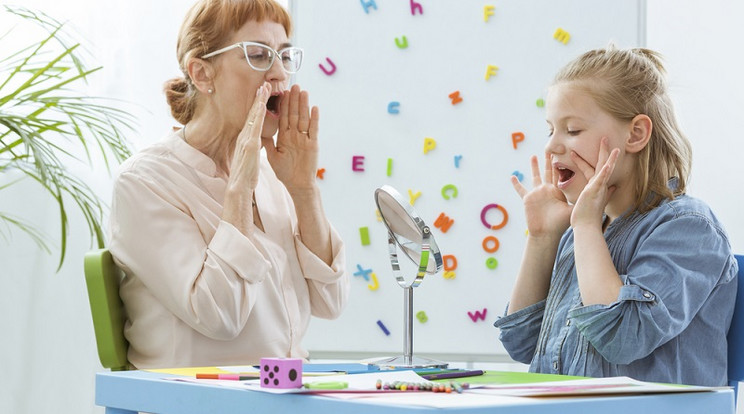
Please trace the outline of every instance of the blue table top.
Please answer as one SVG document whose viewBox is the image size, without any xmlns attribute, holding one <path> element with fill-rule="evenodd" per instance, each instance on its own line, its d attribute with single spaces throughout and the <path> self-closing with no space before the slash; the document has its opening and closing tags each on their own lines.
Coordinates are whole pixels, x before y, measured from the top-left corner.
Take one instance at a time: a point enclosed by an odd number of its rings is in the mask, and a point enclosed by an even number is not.
<svg viewBox="0 0 744 414">
<path fill-rule="evenodd" d="M 345 413 L 352 412 L 356 414 L 403 413 L 492 413 L 496 411 L 500 414 L 543 414 L 550 411 L 557 413 L 590 412 L 606 414 L 672 413 L 679 414 L 734 414 L 734 395 L 731 389 L 717 391 L 667 394 L 557 398 L 520 398 L 520 403 L 506 402 L 489 406 L 467 406 L 443 408 L 396 404 L 379 404 L 372 401 L 348 400 L 305 394 L 276 394 L 195 383 L 166 380 L 171 375 L 144 371 L 121 371 L 117 372 L 104 372 L 96 374 L 96 404 L 107 407 L 107 412 L 120 414 L 139 411 L 154 413 L 200 414 L 210 412 L 245 412 L 248 408 L 254 413 Z"/>
</svg>

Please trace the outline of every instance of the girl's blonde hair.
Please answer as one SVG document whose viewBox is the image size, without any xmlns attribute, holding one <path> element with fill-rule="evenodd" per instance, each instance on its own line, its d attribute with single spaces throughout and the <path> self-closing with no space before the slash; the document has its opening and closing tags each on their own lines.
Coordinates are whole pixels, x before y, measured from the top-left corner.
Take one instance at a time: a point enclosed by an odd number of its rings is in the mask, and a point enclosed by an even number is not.
<svg viewBox="0 0 744 414">
<path fill-rule="evenodd" d="M 280 5 L 272 0 L 199 0 L 187 13 L 179 32 L 177 46 L 177 57 L 180 68 L 184 76 L 171 79 L 165 82 L 164 91 L 173 116 L 178 122 L 185 125 L 193 117 L 196 105 L 196 89 L 187 73 L 186 64 L 190 57 L 199 57 L 224 46 L 230 36 L 250 20 L 260 22 L 267 20 L 279 23 L 283 26 L 288 37 L 291 35 L 291 19 L 287 11 Z"/>
<path fill-rule="evenodd" d="M 611 45 L 606 48 L 592 50 L 585 53 L 565 66 L 555 77 L 554 84 L 572 82 L 589 94 L 602 109 L 620 121 L 630 121 L 639 114 L 645 114 L 651 119 L 653 126 L 649 143 L 637 156 L 637 172 L 635 211 L 646 212 L 659 205 L 664 198 L 672 199 L 686 191 L 692 160 L 691 145 L 679 126 L 667 90 L 664 67 L 659 53 L 645 48 L 618 49 Z M 677 177 L 676 188 L 669 188 L 669 179 Z"/>
</svg>

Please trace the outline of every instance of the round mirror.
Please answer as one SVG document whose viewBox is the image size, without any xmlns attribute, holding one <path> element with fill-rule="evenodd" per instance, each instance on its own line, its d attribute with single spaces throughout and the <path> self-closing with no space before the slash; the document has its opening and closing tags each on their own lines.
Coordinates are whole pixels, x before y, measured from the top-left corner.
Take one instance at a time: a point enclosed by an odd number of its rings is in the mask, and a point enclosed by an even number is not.
<svg viewBox="0 0 744 414">
<path fill-rule="evenodd" d="M 382 219 L 395 243 L 413 263 L 417 265 L 427 274 L 436 274 L 442 267 L 442 258 L 439 249 L 429 228 L 404 198 L 391 186 L 382 186 L 375 191 L 375 200 Z M 423 278 L 423 274 L 419 277 Z"/>
</svg>

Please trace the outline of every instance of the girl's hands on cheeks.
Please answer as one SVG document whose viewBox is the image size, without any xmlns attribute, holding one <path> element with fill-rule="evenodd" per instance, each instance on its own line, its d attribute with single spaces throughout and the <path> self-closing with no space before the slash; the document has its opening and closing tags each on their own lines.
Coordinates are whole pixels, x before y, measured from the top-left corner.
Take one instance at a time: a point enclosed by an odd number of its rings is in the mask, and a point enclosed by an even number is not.
<svg viewBox="0 0 744 414">
<path fill-rule="evenodd" d="M 511 177 L 512 184 L 522 199 L 524 204 L 529 236 L 537 238 L 559 238 L 569 225 L 572 207 L 568 204 L 564 195 L 557 187 L 557 175 L 554 174 L 549 155 L 545 154 L 545 178 L 541 179 L 537 156 L 531 157 L 532 177 L 533 189 L 527 190 L 515 176 Z"/>
<path fill-rule="evenodd" d="M 228 186 L 233 189 L 245 189 L 251 191 L 256 188 L 258 181 L 259 161 L 261 142 L 261 133 L 266 111 L 266 104 L 271 93 L 271 85 L 267 82 L 257 89 L 256 95 L 244 125 L 236 140 L 235 148 L 230 166 L 230 174 Z"/>
<path fill-rule="evenodd" d="M 616 187 L 607 185 L 613 172 L 620 152 L 617 148 L 609 151 L 608 138 L 602 137 L 600 145 L 600 149 L 597 164 L 598 171 L 575 152 L 571 152 L 571 157 L 587 180 L 587 184 L 579 196 L 574 206 L 570 222 L 572 227 L 583 226 L 591 226 L 601 229 L 604 210 Z"/>
<path fill-rule="evenodd" d="M 309 97 L 307 91 L 302 91 L 298 85 L 293 85 L 291 89 L 283 94 L 280 103 L 280 117 L 276 145 L 268 138 L 264 145 L 267 152 L 267 157 L 278 178 L 290 192 L 312 189 L 315 185 L 315 179 L 317 171 L 318 149 L 318 133 L 319 111 L 317 107 L 309 108 Z"/>
</svg>

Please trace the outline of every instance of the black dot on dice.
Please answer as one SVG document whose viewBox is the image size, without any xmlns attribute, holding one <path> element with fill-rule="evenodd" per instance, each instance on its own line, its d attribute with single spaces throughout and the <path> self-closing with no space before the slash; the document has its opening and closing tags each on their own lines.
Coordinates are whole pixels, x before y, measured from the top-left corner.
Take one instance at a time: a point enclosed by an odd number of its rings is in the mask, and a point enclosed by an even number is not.
<svg viewBox="0 0 744 414">
<path fill-rule="evenodd" d="M 279 372 L 279 368 L 278 366 L 274 366 L 274 372 L 278 372 L 277 373 Z"/>
<path fill-rule="evenodd" d="M 278 379 L 274 379 L 274 385 L 277 386 L 279 385 L 279 381 Z"/>
<path fill-rule="evenodd" d="M 267 385 L 269 384 L 269 380 L 268 378 L 264 378 L 264 384 Z"/>
<path fill-rule="evenodd" d="M 297 371 L 295 369 L 291 369 L 289 372 L 289 376 L 288 374 L 290 380 L 293 381 L 297 378 Z"/>
<path fill-rule="evenodd" d="M 275 373 L 271 372 L 268 374 L 269 378 L 273 378 L 272 379 L 274 378 L 274 374 Z"/>
<path fill-rule="evenodd" d="M 268 365 L 264 365 L 263 369 L 268 372 L 269 371 L 269 367 Z"/>
</svg>

